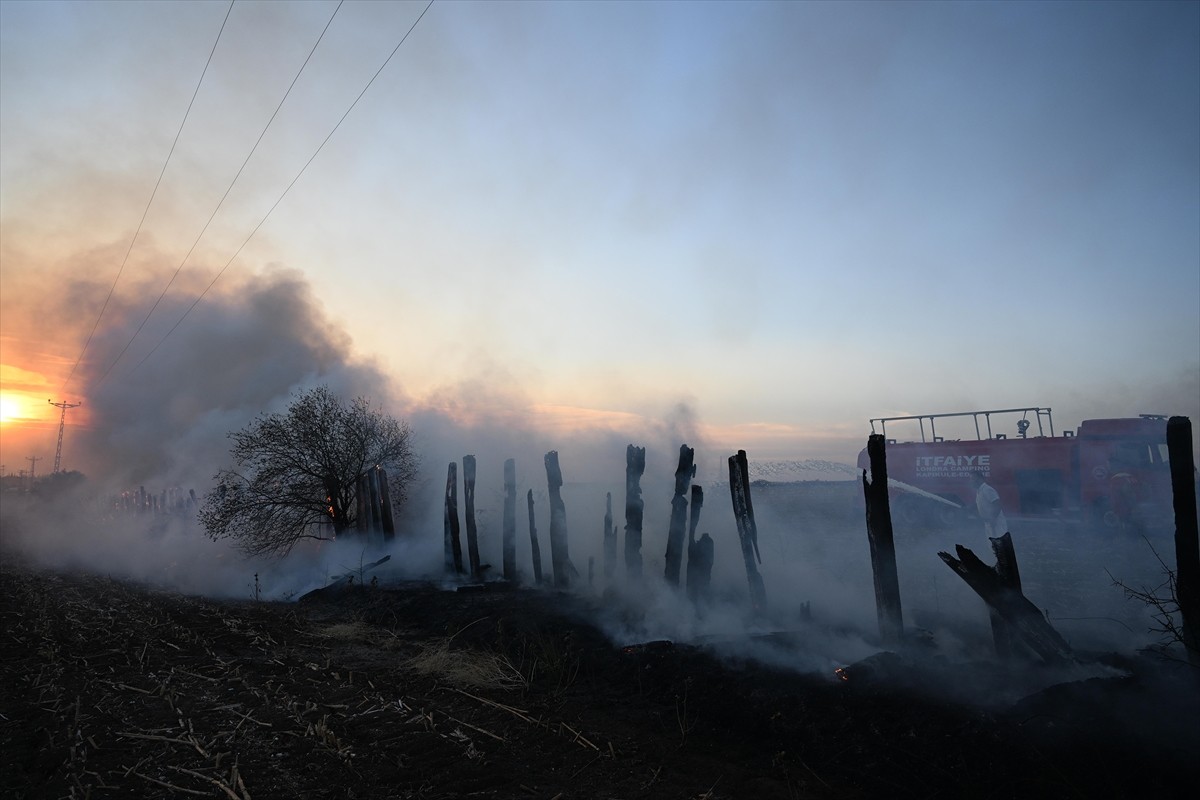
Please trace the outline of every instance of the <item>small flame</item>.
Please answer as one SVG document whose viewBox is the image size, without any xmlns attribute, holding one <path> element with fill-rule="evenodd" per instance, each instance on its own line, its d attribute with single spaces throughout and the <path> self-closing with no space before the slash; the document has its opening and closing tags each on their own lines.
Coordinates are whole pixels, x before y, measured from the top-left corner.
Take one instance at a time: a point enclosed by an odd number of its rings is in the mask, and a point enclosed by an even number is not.
<svg viewBox="0 0 1200 800">
<path fill-rule="evenodd" d="M 834 670 L 835 674 L 843 681 L 848 681 L 849 677 L 847 672 L 845 668 L 839 667 Z"/>
</svg>

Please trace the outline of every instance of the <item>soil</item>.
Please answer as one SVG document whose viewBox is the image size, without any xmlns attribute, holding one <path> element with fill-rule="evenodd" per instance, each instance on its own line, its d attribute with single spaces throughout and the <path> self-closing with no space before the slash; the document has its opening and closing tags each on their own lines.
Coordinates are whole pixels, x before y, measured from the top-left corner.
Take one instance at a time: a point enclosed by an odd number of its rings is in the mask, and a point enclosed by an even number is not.
<svg viewBox="0 0 1200 800">
<path fill-rule="evenodd" d="M 1005 709 L 986 710 L 950 701 L 903 678 L 915 671 L 912 659 L 885 655 L 832 675 L 803 674 L 720 660 L 703 648 L 656 642 L 616 645 L 589 623 L 585 600 L 547 590 L 504 588 L 449 591 L 428 584 L 352 587 L 291 603 L 233 602 L 183 596 L 85 574 L 45 572 L 5 555 L 0 596 L 0 796 L 19 798 L 183 797 L 268 798 L 558 798 L 1189 797 L 1197 784 L 1200 729 L 1195 672 L 1139 657 L 1119 658 L 1120 676 L 1053 686 Z"/>
</svg>

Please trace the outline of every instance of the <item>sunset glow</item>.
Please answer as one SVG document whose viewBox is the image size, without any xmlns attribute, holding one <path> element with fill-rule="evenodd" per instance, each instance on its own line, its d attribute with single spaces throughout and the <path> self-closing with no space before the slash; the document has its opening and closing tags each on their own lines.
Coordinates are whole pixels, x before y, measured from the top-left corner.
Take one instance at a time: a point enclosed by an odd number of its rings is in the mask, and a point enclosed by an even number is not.
<svg viewBox="0 0 1200 800">
<path fill-rule="evenodd" d="M 15 398 L 0 394 L 0 424 L 11 422 L 19 416 L 19 405 Z"/>
</svg>

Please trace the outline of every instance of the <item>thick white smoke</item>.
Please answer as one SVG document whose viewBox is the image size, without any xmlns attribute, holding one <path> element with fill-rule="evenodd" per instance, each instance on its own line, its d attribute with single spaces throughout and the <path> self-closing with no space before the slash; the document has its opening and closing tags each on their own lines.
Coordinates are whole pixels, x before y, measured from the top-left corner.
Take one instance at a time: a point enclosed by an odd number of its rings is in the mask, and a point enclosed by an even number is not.
<svg viewBox="0 0 1200 800">
<path fill-rule="evenodd" d="M 443 580 L 443 499 L 448 463 L 458 462 L 460 520 L 465 512 L 461 464 L 464 454 L 477 458 L 476 511 L 481 559 L 497 577 L 502 568 L 503 461 L 515 458 L 517 473 L 517 566 L 525 583 L 533 577 L 525 494 L 532 489 L 543 572 L 551 575 L 550 520 L 544 455 L 557 450 L 563 475 L 571 560 L 579 572 L 572 590 L 595 600 L 601 624 L 618 644 L 659 639 L 706 644 L 731 657 L 826 673 L 879 651 L 870 563 L 857 483 L 844 493 L 844 504 L 827 518 L 778 506 L 766 490 L 755 492 L 761 566 L 771 612 L 752 618 L 724 465 L 729 455 L 703 440 L 694 401 L 666 405 L 659 421 L 632 417 L 607 425 L 570 425 L 551 412 L 538 410 L 519 389 L 502 380 L 453 386 L 418 402 L 403 396 L 375 366 L 356 357 L 345 333 L 327 317 L 301 275 L 279 270 L 231 281 L 205 299 L 171 335 L 163 338 L 195 294 L 167 297 L 146 331 L 114 369 L 107 369 L 144 315 L 146 306 L 120 300 L 108 311 L 82 370 L 92 423 L 70 441 L 74 461 L 87 476 L 88 499 L 23 511 L 5 503 L 3 544 L 44 563 L 136 579 L 182 591 L 236 597 L 293 598 L 388 554 L 390 561 L 362 578 Z M 188 514 L 154 517 L 108 513 L 105 499 L 123 491 L 206 493 L 217 470 L 229 465 L 227 435 L 262 413 L 283 410 L 294 395 L 320 383 L 347 397 L 364 396 L 375 406 L 412 424 L 423 465 L 401 513 L 396 543 L 388 550 L 352 537 L 338 543 L 304 544 L 283 561 L 247 561 L 226 542 L 210 542 Z M 986 608 L 935 556 L 963 542 L 987 559 L 986 541 L 957 532 L 923 537 L 898 534 L 898 559 L 906 625 L 931 629 L 944 656 L 970 660 L 987 646 Z M 1043 567 L 1048 550 L 1018 541 L 1018 555 L 1038 554 L 1025 570 L 1028 594 L 1047 608 L 1079 646 L 1134 645 L 1145 641 L 1145 612 L 1130 613 L 1118 589 L 1101 585 L 1102 558 L 1086 563 L 1086 595 L 1074 606 L 1062 587 L 1083 585 L 1075 571 Z M 712 603 L 700 613 L 662 578 L 676 463 L 681 443 L 694 447 L 705 504 L 697 533 L 710 533 L 715 543 Z M 628 444 L 646 447 L 641 581 L 628 581 L 624 566 L 625 452 Z M 618 554 L 614 579 L 604 576 L 603 525 L 606 494 L 611 493 Z M 102 285 L 69 286 L 68 295 L 94 308 Z M 162 345 L 139 366 L 150 346 Z"/>
</svg>

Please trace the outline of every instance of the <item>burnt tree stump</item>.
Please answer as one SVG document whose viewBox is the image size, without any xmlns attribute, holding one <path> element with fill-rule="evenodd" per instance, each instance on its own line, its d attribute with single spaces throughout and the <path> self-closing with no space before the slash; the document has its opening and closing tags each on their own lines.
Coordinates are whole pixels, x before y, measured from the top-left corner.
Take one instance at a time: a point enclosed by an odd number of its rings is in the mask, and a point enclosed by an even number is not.
<svg viewBox="0 0 1200 800">
<path fill-rule="evenodd" d="M 563 482 L 557 451 L 549 451 L 544 458 L 547 475 L 551 519 L 550 524 L 550 539 L 554 584 L 556 588 L 565 588 L 569 586 L 572 571 L 569 558 L 566 513 L 561 493 Z"/>
<path fill-rule="evenodd" d="M 615 572 L 617 553 L 617 533 L 613 522 L 612 507 L 612 495 L 610 491 L 606 496 L 606 509 L 604 517 L 603 540 L 603 550 L 604 556 L 603 573 L 607 584 L 611 584 Z"/>
<path fill-rule="evenodd" d="M 703 502 L 703 488 L 694 484 L 691 488 L 691 497 L 689 509 L 688 540 L 688 552 L 686 570 L 686 591 L 690 600 L 695 604 L 702 599 L 706 602 L 711 579 L 711 571 L 713 564 L 713 543 L 711 538 L 705 533 L 698 542 L 695 535 Z"/>
<path fill-rule="evenodd" d="M 1018 593 L 1022 592 L 1021 584 L 1015 551 L 1012 541 L 1011 533 L 1007 532 L 1001 536 L 989 539 L 996 562 L 994 570 L 1004 586 Z M 995 609 L 990 609 L 993 637 L 997 655 L 1004 660 L 1015 654 L 1012 629 Z"/>
<path fill-rule="evenodd" d="M 900 644 L 903 633 L 902 615 L 894 539 L 890 510 L 884 435 L 871 433 L 868 440 L 870 475 L 865 470 L 862 477 L 866 507 L 866 522 L 876 597 L 877 613 L 881 639 L 885 646 L 894 647 Z"/>
<path fill-rule="evenodd" d="M 395 533 L 394 514 L 391 501 L 388 480 L 386 470 L 381 467 L 377 467 L 379 483 L 383 533 L 384 541 L 389 543 L 395 539 Z"/>
<path fill-rule="evenodd" d="M 534 503 L 533 492 L 531 488 L 527 493 L 527 501 L 529 528 L 531 544 L 532 562 L 534 574 L 535 586 L 540 586 L 543 582 L 543 577 L 541 557 L 535 522 Z"/>
<path fill-rule="evenodd" d="M 461 575 L 463 568 L 457 501 L 457 466 L 455 462 L 449 462 L 444 509 L 444 554 L 446 571 Z"/>
<path fill-rule="evenodd" d="M 468 547 L 470 574 L 473 580 L 480 580 L 482 575 L 478 545 L 476 520 L 475 515 L 475 502 L 476 460 L 474 455 L 465 455 L 462 460 L 463 468 L 466 535 Z"/>
<path fill-rule="evenodd" d="M 366 537 L 370 530 L 370 517 L 368 481 L 365 473 L 361 473 L 356 479 L 355 514 L 356 512 L 355 527 L 356 532 Z"/>
<path fill-rule="evenodd" d="M 645 448 L 639 448 L 629 443 L 627 450 L 625 523 L 625 545 L 624 550 L 626 569 L 629 576 L 640 579 L 642 573 L 642 557 L 641 552 L 644 503 L 641 497 L 640 481 L 645 469 Z"/>
<path fill-rule="evenodd" d="M 750 483 L 748 475 L 748 460 L 745 450 L 739 450 L 736 455 L 728 458 L 731 498 L 737 529 L 747 575 L 752 609 L 756 614 L 764 612 L 766 607 L 765 586 L 762 578 L 756 565 L 761 562 L 757 541 L 757 531 L 750 494 Z"/>
<path fill-rule="evenodd" d="M 382 519 L 377 466 L 367 470 L 366 475 L 369 492 L 370 516 L 370 529 L 371 533 L 376 533 L 382 531 Z"/>
<path fill-rule="evenodd" d="M 1060 663 L 1072 659 L 1072 649 L 1063 638 L 1046 620 L 1038 608 L 1019 591 L 1014 589 L 993 569 L 985 564 L 969 549 L 956 544 L 957 559 L 944 551 L 937 555 L 954 571 L 993 609 L 1011 626 L 1011 630 L 1048 664 Z"/>
<path fill-rule="evenodd" d="M 506 580 L 515 582 L 517 578 L 516 557 L 516 489 L 515 460 L 510 458 L 505 461 L 503 469 L 505 494 L 504 498 L 502 528 L 502 545 L 503 575 Z"/>
<path fill-rule="evenodd" d="M 698 607 L 706 606 L 711 600 L 711 574 L 714 561 L 714 542 L 707 532 L 697 540 L 695 534 L 704 500 L 703 488 L 693 484 L 691 491 L 688 556 L 686 578 L 686 590 L 690 600 Z"/>
<path fill-rule="evenodd" d="M 688 501 L 687 496 L 691 481 L 697 472 L 694 462 L 694 449 L 684 444 L 680 446 L 679 458 L 675 478 L 675 484 L 671 507 L 664 575 L 667 582 L 673 586 L 679 586 L 687 524 Z"/>
<path fill-rule="evenodd" d="M 1170 465 L 1175 523 L 1176 574 L 1176 599 L 1182 620 L 1182 637 L 1188 660 L 1194 666 L 1200 666 L 1200 539 L 1198 535 L 1196 470 L 1192 446 L 1193 441 L 1190 420 L 1182 416 L 1172 416 L 1167 423 L 1167 443 Z"/>
</svg>

